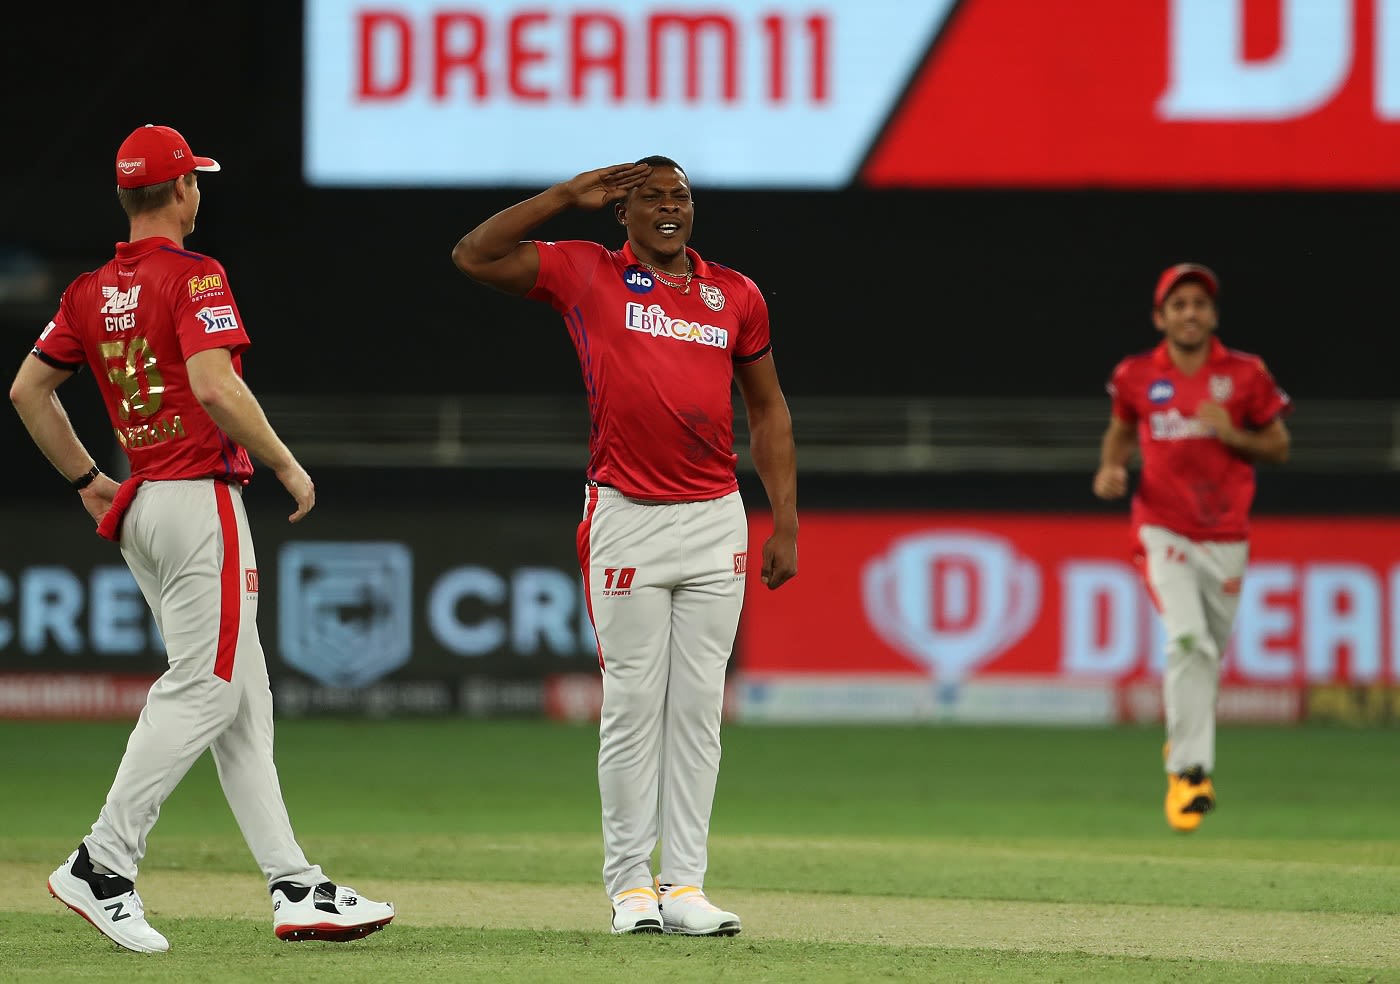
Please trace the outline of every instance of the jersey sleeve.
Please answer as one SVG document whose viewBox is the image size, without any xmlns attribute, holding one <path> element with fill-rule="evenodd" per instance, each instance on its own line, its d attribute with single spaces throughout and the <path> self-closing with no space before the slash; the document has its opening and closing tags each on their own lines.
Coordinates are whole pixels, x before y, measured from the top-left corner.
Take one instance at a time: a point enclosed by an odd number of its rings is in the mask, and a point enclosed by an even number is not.
<svg viewBox="0 0 1400 984">
<path fill-rule="evenodd" d="M 74 329 L 74 323 L 67 310 L 67 302 L 70 292 L 66 292 L 60 300 L 58 310 L 39 336 L 32 350 L 33 354 L 47 364 L 55 368 L 73 371 L 79 371 L 87 360 L 81 340 Z"/>
<path fill-rule="evenodd" d="M 1246 413 L 1246 421 L 1251 427 L 1262 428 L 1278 418 L 1286 416 L 1293 411 L 1292 401 L 1288 394 L 1278 386 L 1263 361 L 1257 360 L 1255 366 L 1256 371 L 1252 377 L 1251 401 Z"/>
<path fill-rule="evenodd" d="M 1136 423 L 1139 415 L 1132 397 L 1134 391 L 1131 382 L 1132 362 L 1125 359 L 1115 367 L 1106 385 L 1106 389 L 1110 397 L 1113 415 L 1126 423 Z"/>
<path fill-rule="evenodd" d="M 574 306 L 583 295 L 606 251 L 600 244 L 583 241 L 536 241 L 539 258 L 539 270 L 536 283 L 527 296 L 532 299 L 544 301 L 563 314 Z"/>
<path fill-rule="evenodd" d="M 200 352 L 222 347 L 230 349 L 232 357 L 240 355 L 250 344 L 230 288 L 227 275 L 220 262 L 208 257 L 200 257 L 199 261 L 190 268 L 174 301 L 173 318 L 183 357 L 187 359 Z"/>
<path fill-rule="evenodd" d="M 733 356 L 734 363 L 741 365 L 752 363 L 766 356 L 772 350 L 769 315 L 766 300 L 755 284 L 746 279 L 748 305 L 740 325 Z"/>
</svg>

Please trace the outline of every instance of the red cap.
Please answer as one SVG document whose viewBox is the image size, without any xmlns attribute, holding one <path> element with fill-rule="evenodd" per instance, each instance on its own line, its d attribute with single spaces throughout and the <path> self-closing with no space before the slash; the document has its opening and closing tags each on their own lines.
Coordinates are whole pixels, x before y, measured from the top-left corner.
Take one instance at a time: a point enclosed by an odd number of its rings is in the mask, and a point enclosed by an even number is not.
<svg viewBox="0 0 1400 984">
<path fill-rule="evenodd" d="M 117 152 L 116 165 L 117 184 L 123 188 L 135 188 L 153 185 L 181 177 L 193 170 L 206 171 L 220 171 L 220 165 L 212 159 L 194 155 L 184 137 L 173 128 L 149 124 L 131 132 Z"/>
<path fill-rule="evenodd" d="M 1160 308 L 1173 289 L 1185 280 L 1195 280 L 1201 284 L 1213 299 L 1218 294 L 1219 286 L 1218 278 L 1214 272 L 1204 265 L 1189 262 L 1175 265 L 1164 271 L 1159 278 L 1154 295 L 1155 306 Z"/>
</svg>

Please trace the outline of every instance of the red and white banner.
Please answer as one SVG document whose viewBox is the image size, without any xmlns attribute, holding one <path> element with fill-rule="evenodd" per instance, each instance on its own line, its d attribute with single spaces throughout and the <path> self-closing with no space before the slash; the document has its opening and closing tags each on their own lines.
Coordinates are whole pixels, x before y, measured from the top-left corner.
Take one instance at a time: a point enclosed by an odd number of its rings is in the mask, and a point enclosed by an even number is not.
<svg viewBox="0 0 1400 984">
<path fill-rule="evenodd" d="M 0 673 L 0 719 L 135 719 L 145 704 L 149 691 L 157 676 L 101 673 Z"/>
<path fill-rule="evenodd" d="M 1400 0 L 1077 0 L 1072 4 L 1019 0 L 970 0 L 957 8 L 869 159 L 862 178 L 875 186 L 1395 188 L 1400 185 Z"/>
<path fill-rule="evenodd" d="M 305 7 L 305 175 L 310 184 L 344 186 L 539 186 L 587 168 L 662 152 L 682 162 L 699 186 L 840 188 L 856 182 L 878 187 L 1373 188 L 1400 188 L 1400 0 L 921 0 L 778 0 L 748 7 L 691 0 L 601 0 L 591 3 L 409 0 L 368 5 L 340 0 L 309 0 Z"/>
<path fill-rule="evenodd" d="M 307 0 L 305 37 L 305 174 L 310 184 L 350 186 L 490 186 L 550 184 L 590 168 L 661 153 L 680 161 L 698 186 L 839 186 L 848 184 L 954 5 L 954 0 L 771 0 L 760 5 L 717 4 L 694 0 L 597 0 L 590 2 L 479 0 L 463 3 L 417 0 L 368 5 L 337 0 Z"/>
<path fill-rule="evenodd" d="M 1159 681 L 1165 655 L 1160 623 L 1130 556 L 1127 517 L 967 513 L 870 514 L 808 513 L 803 515 L 800 576 L 774 593 L 752 577 L 739 637 L 743 678 L 772 700 L 777 686 L 847 683 L 838 704 L 893 707 L 888 716 L 929 716 L 941 699 L 989 690 L 1001 703 L 1058 704 L 1067 718 L 1151 719 L 1160 716 Z M 1224 666 L 1223 714 L 1237 706 L 1242 717 L 1297 718 L 1302 689 L 1312 685 L 1394 685 L 1400 682 L 1400 520 L 1396 519 L 1257 519 L 1236 629 Z M 767 536 L 767 518 L 759 514 L 750 533 L 755 552 Z"/>
</svg>

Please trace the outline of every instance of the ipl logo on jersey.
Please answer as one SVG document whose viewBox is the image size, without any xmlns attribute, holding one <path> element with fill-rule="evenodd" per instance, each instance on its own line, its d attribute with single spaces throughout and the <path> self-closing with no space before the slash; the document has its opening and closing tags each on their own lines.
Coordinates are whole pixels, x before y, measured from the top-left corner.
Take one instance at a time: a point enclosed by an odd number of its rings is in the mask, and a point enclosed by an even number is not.
<svg viewBox="0 0 1400 984">
<path fill-rule="evenodd" d="M 624 285 L 631 291 L 635 293 L 644 294 L 651 292 L 655 286 L 654 280 L 642 268 L 635 266 L 630 266 L 625 269 L 623 279 Z"/>
<path fill-rule="evenodd" d="M 206 307 L 196 312 L 196 316 L 204 325 L 204 330 L 206 334 L 232 330 L 239 328 L 232 305 L 222 305 L 215 307 Z"/>
<path fill-rule="evenodd" d="M 941 682 L 955 684 L 1020 640 L 1034 623 L 1040 608 L 1041 588 L 1039 567 L 1003 538 L 975 532 L 927 532 L 897 539 L 885 554 L 868 563 L 861 578 L 865 611 L 877 633 L 891 646 L 927 665 Z"/>
</svg>

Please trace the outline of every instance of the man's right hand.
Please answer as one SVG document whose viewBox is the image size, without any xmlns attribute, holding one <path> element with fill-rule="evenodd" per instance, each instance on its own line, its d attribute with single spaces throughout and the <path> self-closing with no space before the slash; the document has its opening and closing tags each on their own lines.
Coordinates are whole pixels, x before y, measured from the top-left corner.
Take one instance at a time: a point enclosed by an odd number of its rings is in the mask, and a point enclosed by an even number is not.
<svg viewBox="0 0 1400 984">
<path fill-rule="evenodd" d="M 1101 466 L 1094 477 L 1093 486 L 1093 491 L 1096 496 L 1102 499 L 1108 500 L 1120 498 L 1127 492 L 1128 482 L 1126 466 L 1106 464 Z"/>
<path fill-rule="evenodd" d="M 289 516 L 289 522 L 298 522 L 309 513 L 315 504 L 315 488 L 310 476 L 297 462 L 293 462 L 276 472 L 278 478 L 297 503 L 297 510 Z"/>
<path fill-rule="evenodd" d="M 573 207 L 585 210 L 595 210 L 622 199 L 632 190 L 642 185 L 651 172 L 650 164 L 630 163 L 610 166 L 582 173 L 564 183 L 563 187 Z"/>
</svg>

